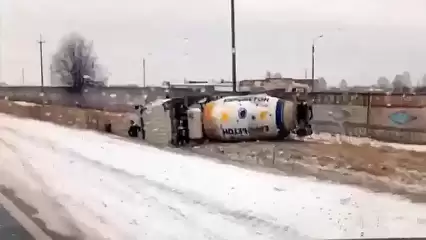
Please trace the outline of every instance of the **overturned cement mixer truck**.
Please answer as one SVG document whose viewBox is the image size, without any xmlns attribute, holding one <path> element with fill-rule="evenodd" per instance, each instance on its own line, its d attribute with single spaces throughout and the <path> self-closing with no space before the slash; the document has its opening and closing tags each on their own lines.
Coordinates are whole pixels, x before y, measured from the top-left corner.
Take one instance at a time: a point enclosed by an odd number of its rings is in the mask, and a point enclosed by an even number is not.
<svg viewBox="0 0 426 240">
<path fill-rule="evenodd" d="M 312 118 L 312 110 L 311 106 L 305 99 L 293 98 L 286 100 L 263 93 L 261 94 L 251 94 L 239 96 L 232 96 L 218 97 L 217 99 L 201 98 L 188 104 L 188 101 L 170 101 L 169 108 L 171 112 L 173 135 L 171 140 L 173 145 L 181 145 L 191 142 L 196 142 L 201 143 L 207 140 L 212 140 L 225 142 L 230 141 L 271 140 L 278 140 L 287 138 L 292 132 L 301 137 L 313 134 L 309 122 Z"/>
</svg>

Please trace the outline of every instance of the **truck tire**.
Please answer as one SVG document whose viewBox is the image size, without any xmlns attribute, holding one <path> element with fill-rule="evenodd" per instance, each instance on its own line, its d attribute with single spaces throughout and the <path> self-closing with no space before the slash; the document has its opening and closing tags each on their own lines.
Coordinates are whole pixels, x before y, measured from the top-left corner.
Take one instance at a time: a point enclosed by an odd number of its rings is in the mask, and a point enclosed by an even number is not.
<svg viewBox="0 0 426 240">
<path fill-rule="evenodd" d="M 290 132 L 286 130 L 282 129 L 279 131 L 278 138 L 281 140 L 283 140 L 287 138 L 290 134 Z"/>
</svg>

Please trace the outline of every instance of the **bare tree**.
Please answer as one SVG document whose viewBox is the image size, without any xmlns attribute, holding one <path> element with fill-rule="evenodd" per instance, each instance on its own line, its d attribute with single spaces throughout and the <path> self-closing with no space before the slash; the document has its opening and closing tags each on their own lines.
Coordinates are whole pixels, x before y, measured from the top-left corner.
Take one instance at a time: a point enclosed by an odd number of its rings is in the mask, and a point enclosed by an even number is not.
<svg viewBox="0 0 426 240">
<path fill-rule="evenodd" d="M 346 80 L 344 79 L 342 79 L 339 85 L 339 89 L 345 91 L 349 90 L 348 89 L 348 84 Z"/>
<path fill-rule="evenodd" d="M 321 77 L 316 80 L 314 80 L 314 91 L 323 91 L 327 90 L 327 84 L 326 80 L 322 77 Z"/>
<path fill-rule="evenodd" d="M 382 89 L 387 89 L 392 87 L 391 83 L 390 83 L 389 79 L 385 78 L 387 77 L 381 76 L 383 77 L 379 77 L 379 79 L 377 81 L 377 86 Z"/>
<path fill-rule="evenodd" d="M 71 33 L 63 38 L 57 51 L 52 58 L 52 72 L 57 75 L 59 79 L 64 85 L 69 86 L 75 92 L 81 92 L 85 85 L 99 85 L 103 86 L 107 84 L 107 78 L 104 70 L 100 64 L 98 64 L 98 59 L 93 50 L 93 41 L 89 42 L 84 37 L 77 33 Z"/>
<path fill-rule="evenodd" d="M 420 86 L 418 87 L 417 87 L 413 90 L 417 93 L 424 93 L 422 94 L 426 93 L 426 86 Z"/>
<path fill-rule="evenodd" d="M 266 71 L 265 78 L 268 78 L 266 79 L 271 78 L 272 78 L 272 74 L 271 71 L 267 70 L 269 71 Z"/>
<path fill-rule="evenodd" d="M 397 74 L 394 79 L 392 83 L 393 88 L 393 92 L 402 93 L 410 92 L 411 88 L 404 83 L 404 75 L 401 74 Z"/>
<path fill-rule="evenodd" d="M 273 78 L 282 78 L 282 77 L 281 73 L 277 72 L 273 74 L 272 77 Z"/>
<path fill-rule="evenodd" d="M 426 74 L 424 75 L 423 75 L 422 79 L 418 82 L 418 86 L 415 88 L 415 92 L 420 93 L 426 93 Z"/>
<path fill-rule="evenodd" d="M 411 88 L 412 86 L 411 76 L 409 72 L 408 71 L 404 71 L 402 75 L 403 77 L 402 76 L 402 81 L 405 87 Z"/>
</svg>

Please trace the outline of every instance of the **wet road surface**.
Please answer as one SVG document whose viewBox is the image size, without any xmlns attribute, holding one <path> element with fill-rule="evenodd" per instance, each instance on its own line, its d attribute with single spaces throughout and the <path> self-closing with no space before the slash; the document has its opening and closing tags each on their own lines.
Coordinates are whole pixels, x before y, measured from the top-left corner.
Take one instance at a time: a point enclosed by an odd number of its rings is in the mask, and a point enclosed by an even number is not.
<svg viewBox="0 0 426 240">
<path fill-rule="evenodd" d="M 31 236 L 28 232 L 16 219 L 12 217 L 8 211 L 1 205 L 0 206 L 0 239 L 9 240 L 35 240 L 35 238 Z"/>
</svg>

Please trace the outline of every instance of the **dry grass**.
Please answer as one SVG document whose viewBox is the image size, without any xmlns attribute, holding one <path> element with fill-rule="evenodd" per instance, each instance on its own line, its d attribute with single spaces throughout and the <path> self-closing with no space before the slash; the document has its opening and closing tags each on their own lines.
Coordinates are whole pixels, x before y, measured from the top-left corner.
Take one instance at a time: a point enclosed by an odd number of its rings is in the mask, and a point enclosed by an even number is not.
<svg viewBox="0 0 426 240">
<path fill-rule="evenodd" d="M 361 186 L 375 191 L 392 193 L 406 196 L 416 201 L 426 202 L 426 152 L 418 152 L 399 150 L 388 147 L 380 148 L 368 146 L 358 146 L 345 143 L 341 144 L 329 144 L 288 141 L 280 143 L 261 142 L 222 144 L 218 143 L 206 145 L 196 150 L 196 152 L 216 157 L 221 156 L 225 159 L 254 166 L 259 170 L 259 166 L 267 167 L 266 171 L 277 173 L 277 169 L 283 174 L 301 176 L 314 176 L 319 179 Z"/>
</svg>

